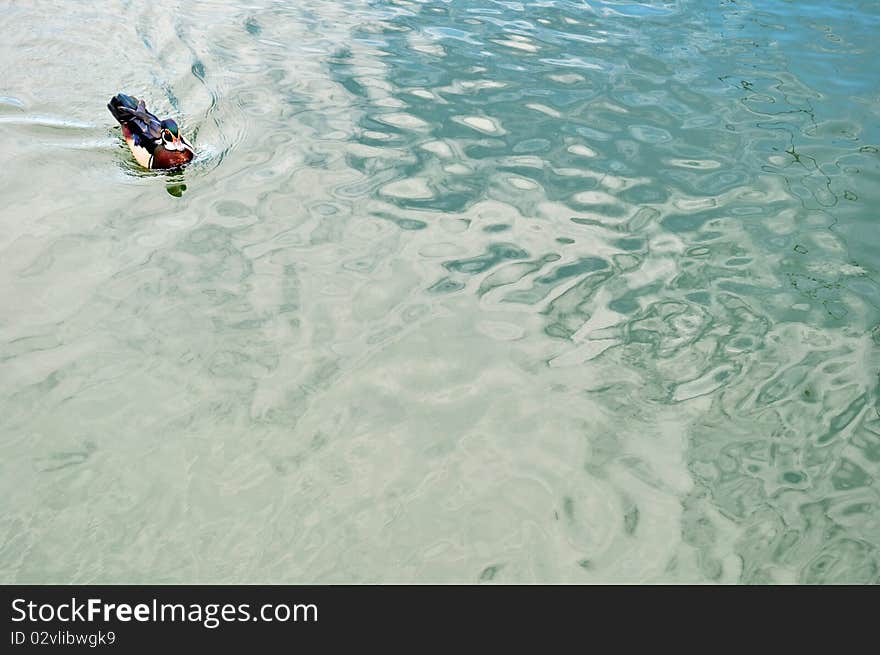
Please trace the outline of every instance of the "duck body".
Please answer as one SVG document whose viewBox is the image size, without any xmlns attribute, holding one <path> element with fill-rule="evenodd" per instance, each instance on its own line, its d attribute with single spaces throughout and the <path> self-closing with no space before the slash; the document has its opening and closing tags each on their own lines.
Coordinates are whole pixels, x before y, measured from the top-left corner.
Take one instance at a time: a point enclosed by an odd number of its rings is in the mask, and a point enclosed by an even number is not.
<svg viewBox="0 0 880 655">
<path fill-rule="evenodd" d="M 123 136 L 132 153 L 139 164 L 148 169 L 172 169 L 182 167 L 194 158 L 194 150 L 191 144 L 182 136 L 174 119 L 161 120 L 146 109 L 144 101 L 135 97 L 120 93 L 111 98 L 107 108 L 120 124 Z"/>
</svg>

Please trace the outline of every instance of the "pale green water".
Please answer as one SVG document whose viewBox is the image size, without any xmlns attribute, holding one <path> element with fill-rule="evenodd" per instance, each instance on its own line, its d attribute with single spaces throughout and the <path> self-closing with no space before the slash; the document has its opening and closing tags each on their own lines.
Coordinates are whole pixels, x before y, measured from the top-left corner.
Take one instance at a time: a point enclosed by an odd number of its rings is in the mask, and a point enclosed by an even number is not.
<svg viewBox="0 0 880 655">
<path fill-rule="evenodd" d="M 877 582 L 880 540 L 880 417 L 878 413 L 880 130 L 880 4 L 873 1 L 488 2 L 178 2 L 36 3 L 0 2 L 0 200 L 0 582 L 273 582 L 432 581 L 663 582 Z M 175 116 L 202 154 L 181 177 L 138 173 L 104 105 L 117 90 L 143 96 L 158 114 Z M 165 190 L 185 183 L 181 198 Z"/>
</svg>

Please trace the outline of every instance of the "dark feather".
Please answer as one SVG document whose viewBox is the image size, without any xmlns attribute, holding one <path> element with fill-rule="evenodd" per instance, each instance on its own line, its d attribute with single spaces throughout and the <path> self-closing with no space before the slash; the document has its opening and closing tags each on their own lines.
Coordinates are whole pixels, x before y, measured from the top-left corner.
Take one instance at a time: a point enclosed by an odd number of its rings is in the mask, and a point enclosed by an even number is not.
<svg viewBox="0 0 880 655">
<path fill-rule="evenodd" d="M 118 122 L 122 125 L 127 125 L 134 136 L 140 137 L 140 141 L 145 145 L 145 142 L 159 140 L 162 132 L 161 121 L 146 109 L 144 101 L 124 94 L 118 94 L 108 102 L 108 108 Z"/>
</svg>

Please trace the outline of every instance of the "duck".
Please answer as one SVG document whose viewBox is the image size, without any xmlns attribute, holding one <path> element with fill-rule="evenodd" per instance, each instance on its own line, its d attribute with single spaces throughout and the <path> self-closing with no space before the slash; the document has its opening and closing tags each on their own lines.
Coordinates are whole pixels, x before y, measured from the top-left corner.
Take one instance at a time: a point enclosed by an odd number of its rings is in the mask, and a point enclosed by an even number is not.
<svg viewBox="0 0 880 655">
<path fill-rule="evenodd" d="M 137 162 L 146 169 L 175 169 L 180 168 L 190 162 L 196 154 L 193 146 L 183 137 L 175 120 L 169 118 L 162 120 L 147 110 L 143 99 L 121 93 L 117 93 L 108 103 L 108 109 L 121 126 L 124 139 Z"/>
</svg>

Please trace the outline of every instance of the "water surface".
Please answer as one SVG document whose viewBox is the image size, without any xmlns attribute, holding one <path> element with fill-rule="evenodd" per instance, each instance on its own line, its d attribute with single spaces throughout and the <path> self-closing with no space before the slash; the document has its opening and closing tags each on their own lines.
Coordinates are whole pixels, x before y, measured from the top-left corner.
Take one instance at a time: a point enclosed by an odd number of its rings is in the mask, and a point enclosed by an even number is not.
<svg viewBox="0 0 880 655">
<path fill-rule="evenodd" d="M 880 539 L 880 417 L 878 413 L 880 132 L 880 6 L 875 2 L 616 1 L 182 2 L 1 3 L 0 153 L 0 580 L 7 582 L 877 582 Z M 201 155 L 183 175 L 139 172 L 104 106 L 118 90 L 144 97 L 155 112 L 176 118 Z"/>
</svg>

